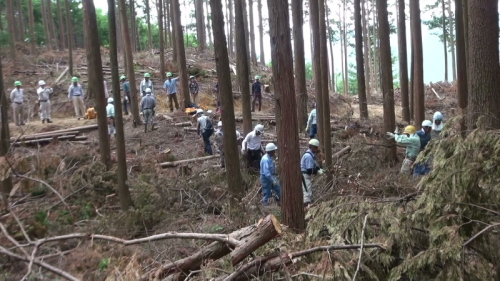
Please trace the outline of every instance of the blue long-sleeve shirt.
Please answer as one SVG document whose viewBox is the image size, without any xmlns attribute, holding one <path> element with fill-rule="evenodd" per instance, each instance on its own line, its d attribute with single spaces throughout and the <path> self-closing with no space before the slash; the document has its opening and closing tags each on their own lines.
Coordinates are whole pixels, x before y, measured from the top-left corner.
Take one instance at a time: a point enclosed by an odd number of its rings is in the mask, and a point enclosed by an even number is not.
<svg viewBox="0 0 500 281">
<path fill-rule="evenodd" d="M 316 156 L 309 148 L 304 154 L 301 159 L 300 164 L 301 172 L 311 174 L 316 174 L 318 167 L 316 161 Z"/>
<path fill-rule="evenodd" d="M 168 95 L 169 95 L 173 94 L 177 92 L 176 89 L 176 83 L 179 78 L 180 77 L 176 77 L 176 78 L 167 79 L 164 83 L 163 87 L 166 91 Z"/>
<path fill-rule="evenodd" d="M 419 130 L 418 132 L 417 130 L 417 135 L 419 136 L 420 140 L 420 146 L 421 150 L 424 150 L 426 146 L 430 141 L 431 139 L 431 135 L 430 133 L 426 134 L 423 130 Z"/>
<path fill-rule="evenodd" d="M 255 94 L 261 94 L 261 85 L 260 81 L 257 81 L 252 84 L 252 93 Z"/>
<path fill-rule="evenodd" d="M 270 181 L 274 181 L 275 179 L 275 164 L 273 159 L 266 153 L 262 158 L 260 164 L 260 174 Z"/>
</svg>

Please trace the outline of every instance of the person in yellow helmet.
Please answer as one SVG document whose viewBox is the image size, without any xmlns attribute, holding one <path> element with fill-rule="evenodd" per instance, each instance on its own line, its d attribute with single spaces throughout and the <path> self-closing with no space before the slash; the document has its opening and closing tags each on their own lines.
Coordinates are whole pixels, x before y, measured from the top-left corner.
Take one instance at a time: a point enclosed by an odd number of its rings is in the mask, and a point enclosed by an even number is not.
<svg viewBox="0 0 500 281">
<path fill-rule="evenodd" d="M 399 134 L 390 132 L 387 132 L 387 136 L 392 139 L 393 138 L 397 143 L 406 147 L 405 159 L 404 160 L 401 168 L 400 173 L 405 174 L 411 174 L 412 166 L 416 159 L 421 147 L 420 140 L 419 136 L 416 134 L 416 130 L 414 126 L 410 125 L 404 128 L 403 134 Z"/>
</svg>

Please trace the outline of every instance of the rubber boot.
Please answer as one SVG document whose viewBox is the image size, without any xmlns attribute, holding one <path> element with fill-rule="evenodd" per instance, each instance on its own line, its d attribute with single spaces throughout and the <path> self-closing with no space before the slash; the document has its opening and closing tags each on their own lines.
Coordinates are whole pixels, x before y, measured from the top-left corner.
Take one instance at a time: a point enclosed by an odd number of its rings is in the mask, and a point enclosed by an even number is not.
<svg viewBox="0 0 500 281">
<path fill-rule="evenodd" d="M 47 123 L 54 123 L 49 119 L 47 119 Z"/>
<path fill-rule="evenodd" d="M 42 119 L 42 124 L 46 123 L 45 122 L 45 119 Z"/>
<path fill-rule="evenodd" d="M 144 127 L 144 133 L 148 132 L 147 131 L 147 124 L 145 124 Z"/>
<path fill-rule="evenodd" d="M 155 129 L 154 124 L 152 124 L 151 129 L 151 131 L 154 131 Z"/>
</svg>

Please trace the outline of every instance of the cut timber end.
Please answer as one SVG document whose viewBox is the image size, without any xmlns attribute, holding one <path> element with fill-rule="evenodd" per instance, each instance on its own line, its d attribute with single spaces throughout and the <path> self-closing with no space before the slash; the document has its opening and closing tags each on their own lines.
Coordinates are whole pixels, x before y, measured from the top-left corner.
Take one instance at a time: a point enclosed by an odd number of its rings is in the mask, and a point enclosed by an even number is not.
<svg viewBox="0 0 500 281">
<path fill-rule="evenodd" d="M 168 168 L 175 167 L 181 164 L 184 164 L 192 162 L 208 160 L 213 159 L 220 157 L 221 156 L 217 154 L 215 155 L 214 155 L 203 157 L 188 159 L 170 162 L 166 162 L 162 163 L 159 164 L 161 168 Z"/>
<path fill-rule="evenodd" d="M 191 127 L 193 124 L 190 122 L 182 122 L 180 123 L 175 123 L 174 126 L 179 127 Z"/>
</svg>

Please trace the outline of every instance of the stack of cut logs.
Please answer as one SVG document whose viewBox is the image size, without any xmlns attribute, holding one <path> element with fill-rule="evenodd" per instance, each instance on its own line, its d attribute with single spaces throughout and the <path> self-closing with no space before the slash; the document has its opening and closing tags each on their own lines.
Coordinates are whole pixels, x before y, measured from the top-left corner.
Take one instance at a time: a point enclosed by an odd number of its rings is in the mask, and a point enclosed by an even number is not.
<svg viewBox="0 0 500 281">
<path fill-rule="evenodd" d="M 63 140 L 66 141 L 82 141 L 87 139 L 87 136 L 80 136 L 84 132 L 89 131 L 97 129 L 97 124 L 91 125 L 67 129 L 57 130 L 48 132 L 40 133 L 29 135 L 23 135 L 19 137 L 12 137 L 10 140 L 12 146 L 34 145 L 41 144 L 47 144 L 53 141 Z"/>
</svg>

